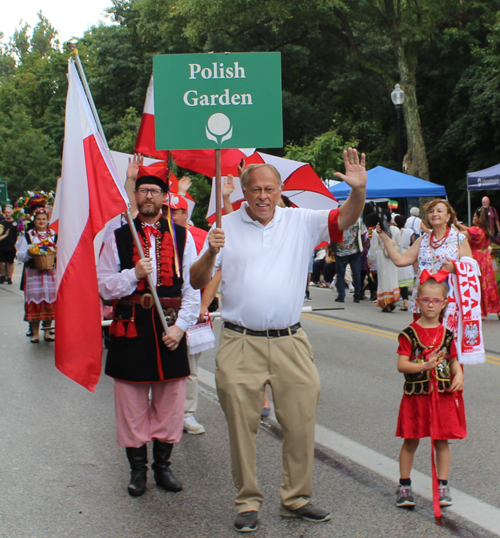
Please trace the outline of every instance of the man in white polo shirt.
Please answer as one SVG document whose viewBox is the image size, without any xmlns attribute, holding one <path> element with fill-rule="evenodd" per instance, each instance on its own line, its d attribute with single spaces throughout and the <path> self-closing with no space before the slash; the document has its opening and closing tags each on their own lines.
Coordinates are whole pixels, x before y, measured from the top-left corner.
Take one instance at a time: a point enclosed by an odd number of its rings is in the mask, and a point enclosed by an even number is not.
<svg viewBox="0 0 500 538">
<path fill-rule="evenodd" d="M 279 172 L 268 164 L 250 165 L 242 175 L 241 180 L 246 201 L 239 210 L 223 217 L 222 229 L 212 228 L 201 254 L 191 268 L 191 285 L 196 289 L 207 285 L 216 269 L 221 269 L 221 291 L 223 328 L 217 358 L 216 382 L 219 399 L 227 419 L 230 439 L 233 476 L 237 488 L 235 529 L 241 532 L 255 531 L 258 524 L 258 512 L 263 500 L 256 478 L 256 454 L 255 439 L 260 419 L 265 386 L 268 382 L 272 387 L 276 416 L 282 427 L 283 439 L 283 483 L 281 487 L 281 515 L 318 522 L 330 520 L 329 512 L 311 503 L 314 456 L 314 436 L 315 414 L 320 392 L 320 381 L 313 359 L 312 348 L 299 323 L 309 260 L 315 246 L 323 241 L 342 241 L 342 230 L 355 223 L 363 210 L 366 192 L 365 155 L 360 159 L 356 150 L 350 148 L 344 154 L 346 174 L 334 174 L 352 187 L 351 194 L 340 210 L 326 211 L 281 208 L 277 206 L 282 188 Z"/>
</svg>

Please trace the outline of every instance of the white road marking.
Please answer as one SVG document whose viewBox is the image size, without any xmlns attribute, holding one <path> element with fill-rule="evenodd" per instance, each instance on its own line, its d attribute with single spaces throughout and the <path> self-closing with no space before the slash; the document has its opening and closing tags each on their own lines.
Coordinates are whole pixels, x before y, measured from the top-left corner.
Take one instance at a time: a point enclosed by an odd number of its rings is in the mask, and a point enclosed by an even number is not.
<svg viewBox="0 0 500 538">
<path fill-rule="evenodd" d="M 393 481 L 399 477 L 399 466 L 398 461 L 392 459 L 321 425 L 316 424 L 315 442 L 374 472 L 387 479 Z M 453 506 L 446 508 L 443 512 L 452 512 L 489 531 L 500 536 L 500 509 L 495 507 L 457 489 L 452 487 Z M 431 477 L 413 469 L 412 474 L 412 491 L 432 502 Z M 203 368 L 199 368 L 198 375 L 199 381 L 215 390 L 215 375 Z"/>
</svg>

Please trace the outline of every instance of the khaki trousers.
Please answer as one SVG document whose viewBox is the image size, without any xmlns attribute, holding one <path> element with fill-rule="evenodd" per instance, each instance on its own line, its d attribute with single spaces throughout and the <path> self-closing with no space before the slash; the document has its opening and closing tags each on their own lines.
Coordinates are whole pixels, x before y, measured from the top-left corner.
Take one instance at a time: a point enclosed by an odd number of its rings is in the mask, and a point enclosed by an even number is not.
<svg viewBox="0 0 500 538">
<path fill-rule="evenodd" d="M 197 409 L 198 403 L 198 364 L 202 352 L 192 355 L 188 353 L 189 364 L 191 375 L 187 378 L 186 387 L 186 397 L 184 409 L 184 418 L 194 415 Z"/>
<path fill-rule="evenodd" d="M 304 331 L 300 328 L 294 335 L 275 338 L 249 336 L 224 328 L 221 335 L 220 346 L 217 355 L 216 380 L 218 395 L 227 420 L 230 440 L 233 478 L 238 491 L 235 501 L 238 512 L 258 510 L 263 501 L 263 496 L 258 486 L 256 476 L 256 437 L 261 415 L 265 384 L 269 383 L 272 388 L 276 416 L 282 428 L 283 440 L 283 482 L 280 489 L 282 504 L 290 509 L 297 509 L 309 502 L 312 492 L 314 453 L 314 437 L 316 409 L 320 393 L 320 381 L 313 359 L 312 349 Z"/>
</svg>

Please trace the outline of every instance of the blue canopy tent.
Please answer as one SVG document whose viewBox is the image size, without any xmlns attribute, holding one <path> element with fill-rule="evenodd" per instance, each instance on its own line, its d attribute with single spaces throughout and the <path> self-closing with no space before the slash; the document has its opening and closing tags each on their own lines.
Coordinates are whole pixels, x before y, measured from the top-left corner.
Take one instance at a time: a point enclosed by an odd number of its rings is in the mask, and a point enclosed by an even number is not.
<svg viewBox="0 0 500 538">
<path fill-rule="evenodd" d="M 379 166 L 367 171 L 367 192 L 366 199 L 395 198 L 412 198 L 437 196 L 446 197 L 446 190 L 444 186 L 433 183 L 405 174 Z M 339 200 L 345 200 L 349 195 L 351 189 L 344 181 L 329 188 L 329 191 Z"/>
<path fill-rule="evenodd" d="M 469 226 L 471 222 L 471 204 L 470 191 L 500 190 L 500 164 L 488 168 L 480 171 L 468 173 L 467 178 L 468 204 L 468 214 Z"/>
</svg>

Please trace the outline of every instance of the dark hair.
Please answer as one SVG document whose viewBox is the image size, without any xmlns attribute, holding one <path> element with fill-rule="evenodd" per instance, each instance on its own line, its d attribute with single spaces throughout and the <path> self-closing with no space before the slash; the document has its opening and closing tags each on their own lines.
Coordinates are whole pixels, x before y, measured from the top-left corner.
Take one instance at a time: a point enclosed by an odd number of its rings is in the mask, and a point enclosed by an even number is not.
<svg viewBox="0 0 500 538">
<path fill-rule="evenodd" d="M 479 207 L 475 212 L 475 216 L 479 218 L 478 226 L 483 229 L 487 238 L 489 239 L 493 236 L 491 228 L 487 208 Z"/>
<path fill-rule="evenodd" d="M 396 225 L 399 229 L 403 229 L 406 223 L 407 218 L 403 215 L 396 215 L 394 219 Z"/>
<path fill-rule="evenodd" d="M 371 227 L 372 227 L 376 226 L 379 220 L 379 218 L 378 214 L 374 212 L 367 216 L 367 217 L 365 220 L 365 222 L 366 226 Z"/>
</svg>

